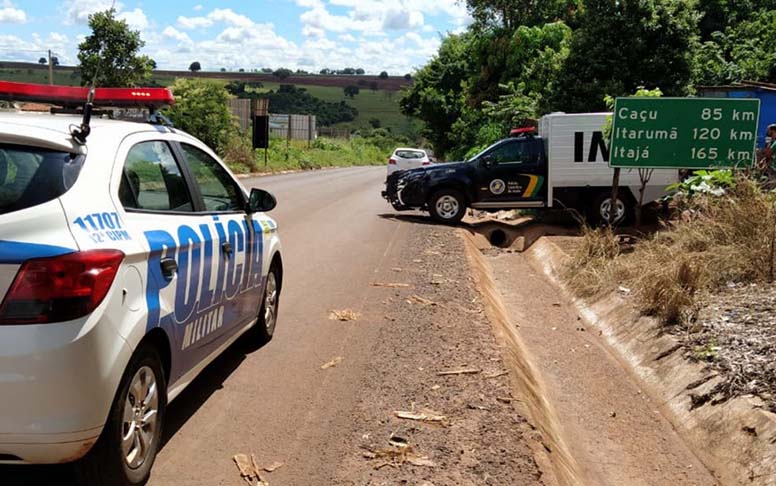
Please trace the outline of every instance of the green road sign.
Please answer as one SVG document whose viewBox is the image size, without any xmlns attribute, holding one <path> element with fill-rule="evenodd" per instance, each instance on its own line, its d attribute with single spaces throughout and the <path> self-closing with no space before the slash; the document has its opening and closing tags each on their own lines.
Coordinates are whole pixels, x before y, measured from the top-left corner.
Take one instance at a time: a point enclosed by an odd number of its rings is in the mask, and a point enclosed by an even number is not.
<svg viewBox="0 0 776 486">
<path fill-rule="evenodd" d="M 613 115 L 613 122 L 610 166 L 624 168 L 679 168 L 696 169 L 728 167 L 749 167 L 754 163 L 756 136 L 759 117 L 760 103 L 758 99 L 663 98 L 633 97 L 635 98 L 617 98 Z"/>
</svg>

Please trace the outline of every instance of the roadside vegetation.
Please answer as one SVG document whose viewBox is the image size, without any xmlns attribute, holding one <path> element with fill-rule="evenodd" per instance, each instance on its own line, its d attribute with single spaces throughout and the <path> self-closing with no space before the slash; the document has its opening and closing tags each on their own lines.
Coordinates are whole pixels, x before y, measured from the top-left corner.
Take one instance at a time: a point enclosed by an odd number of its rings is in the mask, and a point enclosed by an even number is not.
<svg viewBox="0 0 776 486">
<path fill-rule="evenodd" d="M 592 229 L 585 226 L 581 245 L 573 256 L 567 270 L 567 279 L 572 289 L 580 296 L 591 297 L 622 288 L 632 291 L 642 312 L 657 317 L 665 324 L 691 328 L 696 318 L 703 295 L 730 285 L 773 282 L 776 242 L 776 193 L 763 191 L 757 181 L 745 176 L 734 180 L 728 171 L 720 171 L 726 187 L 696 178 L 693 182 L 683 184 L 675 194 L 680 214 L 678 219 L 665 223 L 661 229 L 632 245 L 621 245 L 619 237 L 609 228 Z"/>
<path fill-rule="evenodd" d="M 676 187 L 674 198 L 678 218 L 664 223 L 658 231 L 645 236 L 634 244 L 626 244 L 609 228 L 585 228 L 581 242 L 566 268 L 565 277 L 570 288 L 577 296 L 594 300 L 612 292 L 618 292 L 630 298 L 643 315 L 655 316 L 667 331 L 676 335 L 684 345 L 688 358 L 705 362 L 724 376 L 720 384 L 702 397 L 696 405 L 748 393 L 758 394 L 776 411 L 776 367 L 772 345 L 776 332 L 776 319 L 772 318 L 776 297 L 776 288 L 773 284 L 776 261 L 776 192 L 764 189 L 759 178 L 752 175 L 735 177 L 730 171 L 714 171 L 697 174 Z"/>
<path fill-rule="evenodd" d="M 392 150 L 376 142 L 372 137 L 355 136 L 348 140 L 325 138 L 318 138 L 308 146 L 308 142 L 292 140 L 288 145 L 286 140 L 272 139 L 268 151 L 267 163 L 265 166 L 264 149 L 252 150 L 249 138 L 241 137 L 236 140 L 240 145 L 231 145 L 223 155 L 224 159 L 235 173 L 277 172 L 292 170 L 313 170 L 334 167 L 346 167 L 385 164 Z"/>
<path fill-rule="evenodd" d="M 445 36 L 436 56 L 415 74 L 413 85 L 407 89 L 401 101 L 402 113 L 421 119 L 425 125 L 422 133 L 432 144 L 438 157 L 460 159 L 507 135 L 511 127 L 531 125 L 542 115 L 552 112 L 596 112 L 605 110 L 604 95 L 616 97 L 634 92 L 640 85 L 649 91 L 659 87 L 666 97 L 693 94 L 696 86 L 728 84 L 744 80 L 776 83 L 776 0 L 701 0 L 694 2 L 671 0 L 636 1 L 590 0 L 515 1 L 491 0 L 466 0 L 474 21 L 464 32 Z"/>
</svg>

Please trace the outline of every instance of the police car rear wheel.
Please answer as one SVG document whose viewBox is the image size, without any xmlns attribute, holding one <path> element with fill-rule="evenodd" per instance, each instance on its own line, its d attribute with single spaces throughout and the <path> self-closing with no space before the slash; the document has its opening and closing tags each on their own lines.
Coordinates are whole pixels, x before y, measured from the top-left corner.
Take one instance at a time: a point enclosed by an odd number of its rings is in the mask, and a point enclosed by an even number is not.
<svg viewBox="0 0 776 486">
<path fill-rule="evenodd" d="M 459 222 L 465 214 L 466 208 L 466 202 L 464 196 L 460 191 L 453 189 L 443 189 L 433 194 L 429 200 L 428 207 L 432 216 L 436 221 L 447 224 L 454 224 Z"/>
<path fill-rule="evenodd" d="M 99 486 L 105 485 L 130 486 L 142 485 L 146 483 L 160 446 L 162 426 L 166 408 L 166 383 L 159 355 L 152 347 L 146 347 L 138 350 L 127 367 L 102 434 L 90 452 L 75 467 L 81 484 Z"/>
</svg>

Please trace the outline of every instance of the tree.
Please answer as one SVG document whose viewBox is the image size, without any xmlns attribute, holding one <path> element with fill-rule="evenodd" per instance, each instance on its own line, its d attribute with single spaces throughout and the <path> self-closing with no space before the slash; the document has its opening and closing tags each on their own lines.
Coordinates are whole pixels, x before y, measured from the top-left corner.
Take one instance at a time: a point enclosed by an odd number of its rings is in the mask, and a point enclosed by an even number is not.
<svg viewBox="0 0 776 486">
<path fill-rule="evenodd" d="M 234 134 L 235 124 L 230 110 L 228 106 L 229 94 L 218 82 L 197 78 L 178 78 L 171 87 L 177 103 L 165 110 L 165 114 L 171 119 L 175 126 L 197 137 L 209 146 L 222 153 L 227 148 L 230 138 Z"/>
<path fill-rule="evenodd" d="M 360 89 L 358 86 L 354 85 L 348 85 L 350 86 L 346 86 L 343 90 L 344 94 L 348 97 L 353 98 L 360 93 Z"/>
<path fill-rule="evenodd" d="M 584 12 L 579 17 L 580 26 L 574 33 L 568 57 L 556 82 L 552 105 L 556 110 L 571 112 L 599 111 L 605 109 L 603 99 L 605 95 L 618 96 L 633 92 L 640 86 L 648 88 L 660 87 L 667 96 L 682 96 L 687 94 L 692 72 L 692 48 L 695 36 L 695 14 L 692 10 L 692 3 L 669 0 L 586 0 Z"/>
<path fill-rule="evenodd" d="M 424 67 L 416 73 L 415 82 L 404 94 L 399 103 L 403 114 L 420 119 L 424 122 L 422 133 L 432 144 L 438 157 L 443 158 L 458 145 L 455 135 L 451 133 L 452 125 L 461 115 L 465 108 L 464 83 L 480 68 L 470 55 L 471 45 L 475 38 L 474 34 L 468 33 L 450 35 L 444 39 L 436 56 Z M 393 92 L 386 91 L 386 95 Z"/>
<path fill-rule="evenodd" d="M 47 64 L 48 62 L 46 58 L 44 57 L 40 57 L 38 61 L 39 64 Z"/>
<path fill-rule="evenodd" d="M 567 23 L 572 22 L 582 6 L 582 0 L 466 0 L 466 4 L 470 13 L 475 20 L 475 26 L 479 29 L 497 28 L 512 31 L 521 25 L 532 26 L 560 20 Z"/>
<path fill-rule="evenodd" d="M 383 80 L 388 79 L 389 77 L 388 73 L 386 71 L 382 71 L 379 75 L 379 78 Z"/>
<path fill-rule="evenodd" d="M 202 68 L 200 62 L 196 61 L 195 61 L 190 64 L 189 69 L 192 72 L 197 72 L 201 71 Z"/>
<path fill-rule="evenodd" d="M 292 75 L 293 73 L 290 69 L 286 68 L 280 68 L 273 72 L 274 76 L 282 80 L 286 79 Z"/>
<path fill-rule="evenodd" d="M 115 17 L 116 10 L 111 9 L 106 11 L 94 13 L 89 16 L 89 25 L 93 32 L 79 46 L 78 58 L 80 63 L 79 69 L 82 73 L 82 85 L 90 85 L 104 87 L 124 87 L 133 86 L 148 80 L 151 74 L 150 58 L 137 53 L 145 44 L 142 40 L 138 31 L 131 30 L 126 22 Z"/>
</svg>

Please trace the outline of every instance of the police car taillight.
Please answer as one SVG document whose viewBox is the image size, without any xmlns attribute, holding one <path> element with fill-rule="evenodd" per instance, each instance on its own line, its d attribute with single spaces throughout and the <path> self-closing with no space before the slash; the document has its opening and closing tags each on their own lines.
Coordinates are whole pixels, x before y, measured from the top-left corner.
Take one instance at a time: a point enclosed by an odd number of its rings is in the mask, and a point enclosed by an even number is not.
<svg viewBox="0 0 776 486">
<path fill-rule="evenodd" d="M 23 83 L 0 81 L 0 100 L 13 101 L 35 102 L 66 106 L 82 106 L 88 98 L 90 88 L 86 87 L 55 86 L 29 83 Z M 95 88 L 93 106 L 118 107 L 140 107 L 159 108 L 172 105 L 176 102 L 170 89 L 164 88 Z"/>
<path fill-rule="evenodd" d="M 69 321 L 88 315 L 100 305 L 112 285 L 125 254 L 117 250 L 95 250 L 73 253 L 57 257 L 28 260 L 20 268 L 0 308 L 0 325 L 40 324 Z"/>
</svg>

